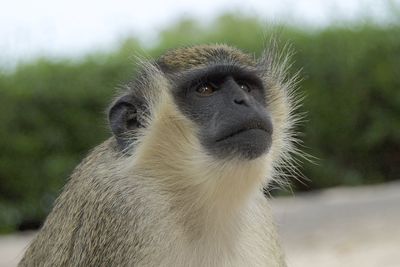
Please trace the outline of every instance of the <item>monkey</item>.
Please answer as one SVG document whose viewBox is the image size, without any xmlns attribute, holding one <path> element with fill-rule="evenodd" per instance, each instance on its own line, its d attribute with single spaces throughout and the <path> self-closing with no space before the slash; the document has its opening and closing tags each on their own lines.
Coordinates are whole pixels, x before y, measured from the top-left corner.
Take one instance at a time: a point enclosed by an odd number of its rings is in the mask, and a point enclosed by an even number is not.
<svg viewBox="0 0 400 267">
<path fill-rule="evenodd" d="M 140 60 L 137 76 L 124 87 L 108 109 L 108 115 L 111 137 L 92 150 L 75 169 L 39 232 L 24 254 L 18 266 L 268 266 L 286 266 L 284 253 L 281 247 L 269 204 L 262 190 L 272 181 L 278 180 L 283 166 L 288 163 L 295 148 L 296 135 L 294 128 L 298 120 L 296 116 L 295 78 L 287 74 L 290 63 L 287 50 L 280 50 L 273 42 L 258 58 L 237 48 L 223 44 L 195 45 L 169 50 L 156 59 Z"/>
</svg>

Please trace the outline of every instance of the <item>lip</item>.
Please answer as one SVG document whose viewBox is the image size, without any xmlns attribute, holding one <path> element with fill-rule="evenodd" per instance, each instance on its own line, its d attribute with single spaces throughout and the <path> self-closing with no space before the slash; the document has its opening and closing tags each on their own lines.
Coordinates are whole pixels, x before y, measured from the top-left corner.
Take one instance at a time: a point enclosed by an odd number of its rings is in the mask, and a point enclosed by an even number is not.
<svg viewBox="0 0 400 267">
<path fill-rule="evenodd" d="M 263 123 L 255 122 L 249 122 L 251 123 L 247 123 L 244 125 L 236 127 L 232 130 L 229 131 L 229 133 L 224 135 L 220 138 L 216 140 L 216 142 L 220 142 L 233 137 L 242 133 L 247 132 L 253 130 L 259 130 L 264 132 L 267 134 L 271 134 L 271 129 L 265 125 L 261 124 Z"/>
</svg>

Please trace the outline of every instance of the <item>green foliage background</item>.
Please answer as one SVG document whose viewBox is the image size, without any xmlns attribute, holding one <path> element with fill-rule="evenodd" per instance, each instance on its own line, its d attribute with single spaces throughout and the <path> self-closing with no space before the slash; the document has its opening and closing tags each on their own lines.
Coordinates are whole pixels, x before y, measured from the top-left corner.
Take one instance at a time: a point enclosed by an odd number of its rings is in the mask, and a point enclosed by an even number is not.
<svg viewBox="0 0 400 267">
<path fill-rule="evenodd" d="M 183 20 L 160 34 L 159 40 L 153 48 L 144 47 L 134 38 L 126 40 L 117 50 L 109 53 L 95 53 L 78 60 L 61 60 L 39 59 L 31 63 L 19 65 L 14 72 L 0 74 L 0 172 L 0 232 L 7 232 L 32 226 L 42 221 L 75 165 L 87 154 L 88 150 L 109 136 L 109 132 L 104 112 L 117 87 L 135 76 L 134 54 L 156 57 L 168 48 L 197 43 L 225 43 L 236 46 L 251 53 L 260 54 L 271 33 L 278 33 L 281 40 L 290 42 L 295 50 L 293 71 L 302 69 L 301 91 L 307 95 L 301 111 L 307 111 L 307 120 L 301 128 L 306 151 L 319 159 L 314 164 L 305 162 L 303 172 L 311 181 L 304 184 L 294 182 L 295 190 L 308 190 L 340 185 L 355 185 L 400 179 L 400 25 L 377 26 L 373 24 L 354 25 L 350 28 L 333 26 L 320 30 L 314 30 L 276 26 L 266 29 L 265 24 L 255 18 L 242 16 L 224 15 L 208 26 L 202 26 L 193 20 Z"/>
</svg>

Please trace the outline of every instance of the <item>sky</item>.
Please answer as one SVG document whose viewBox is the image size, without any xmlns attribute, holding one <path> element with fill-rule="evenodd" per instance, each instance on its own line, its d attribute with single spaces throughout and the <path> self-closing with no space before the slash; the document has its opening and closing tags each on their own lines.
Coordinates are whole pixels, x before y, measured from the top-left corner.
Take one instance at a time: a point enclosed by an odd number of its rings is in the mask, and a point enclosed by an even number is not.
<svg viewBox="0 0 400 267">
<path fill-rule="evenodd" d="M 130 0 L 14 0 L 0 0 L 0 65 L 12 65 L 21 60 L 28 60 L 39 56 L 62 57 L 68 57 L 79 56 L 92 51 L 106 50 L 114 47 L 125 37 L 132 35 L 139 37 L 144 43 L 150 43 L 155 40 L 159 31 L 183 17 L 192 17 L 204 23 L 210 22 L 219 14 L 229 11 L 258 16 L 267 22 L 297 23 L 315 27 L 323 27 L 334 21 L 351 21 L 366 15 L 378 20 L 384 20 L 387 15 L 386 0 L 245 0 L 195 0 L 177 1 L 167 0 L 163 1 L 149 0 L 134 1 Z M 400 5 L 400 0 L 391 0 L 395 3 Z"/>
</svg>

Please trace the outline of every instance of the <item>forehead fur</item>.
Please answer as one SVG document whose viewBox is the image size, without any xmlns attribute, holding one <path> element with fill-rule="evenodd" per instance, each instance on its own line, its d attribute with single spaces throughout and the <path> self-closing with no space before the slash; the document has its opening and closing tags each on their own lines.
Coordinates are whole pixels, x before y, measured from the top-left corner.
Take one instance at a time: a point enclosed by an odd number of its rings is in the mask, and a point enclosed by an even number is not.
<svg viewBox="0 0 400 267">
<path fill-rule="evenodd" d="M 160 57 L 159 62 L 160 65 L 165 67 L 172 71 L 178 71 L 198 67 L 204 66 L 214 62 L 236 63 L 243 64 L 250 66 L 255 66 L 255 61 L 253 57 L 248 54 L 244 53 L 238 49 L 225 45 L 196 45 L 198 46 L 186 47 L 168 51 L 164 55 Z"/>
</svg>

